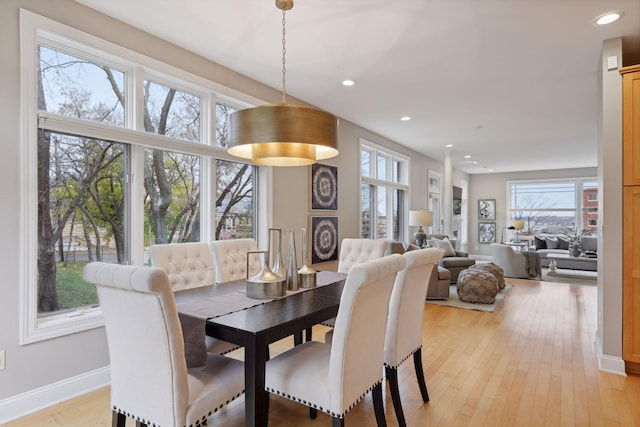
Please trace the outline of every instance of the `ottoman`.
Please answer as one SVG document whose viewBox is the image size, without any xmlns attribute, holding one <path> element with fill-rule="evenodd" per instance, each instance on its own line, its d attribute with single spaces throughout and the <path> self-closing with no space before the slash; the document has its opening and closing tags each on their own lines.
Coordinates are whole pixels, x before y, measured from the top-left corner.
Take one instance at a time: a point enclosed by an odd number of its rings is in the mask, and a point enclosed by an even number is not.
<svg viewBox="0 0 640 427">
<path fill-rule="evenodd" d="M 496 278 L 498 282 L 498 287 L 499 291 L 503 290 L 506 285 L 504 275 L 504 271 L 501 267 L 491 262 L 489 263 L 482 263 L 473 265 L 468 269 L 480 270 L 488 272 L 493 274 Z"/>
<path fill-rule="evenodd" d="M 434 264 L 430 279 L 426 298 L 427 300 L 438 299 L 446 300 L 449 298 L 451 274 L 449 270 Z"/>
<path fill-rule="evenodd" d="M 498 281 L 494 275 L 486 271 L 474 269 L 467 269 L 460 272 L 457 281 L 457 292 L 460 300 L 472 303 L 482 303 L 489 304 L 493 303 L 498 292 Z"/>
</svg>

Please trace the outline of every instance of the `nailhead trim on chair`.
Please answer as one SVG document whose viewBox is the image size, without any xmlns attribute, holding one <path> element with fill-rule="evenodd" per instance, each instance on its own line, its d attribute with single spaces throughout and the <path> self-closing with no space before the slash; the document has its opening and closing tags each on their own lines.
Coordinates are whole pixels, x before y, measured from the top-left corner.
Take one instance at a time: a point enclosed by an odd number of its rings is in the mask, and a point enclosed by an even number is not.
<svg viewBox="0 0 640 427">
<path fill-rule="evenodd" d="M 377 386 L 382 383 L 382 378 L 370 387 L 358 398 L 341 414 L 335 413 L 329 410 L 323 408 L 317 405 L 300 398 L 290 395 L 275 389 L 268 387 L 264 388 L 269 392 L 278 395 L 303 404 L 314 409 L 316 409 L 328 414 L 333 417 L 343 419 L 347 412 L 354 408 L 363 398 Z"/>
<path fill-rule="evenodd" d="M 219 410 L 220 410 L 225 406 L 229 404 L 237 398 L 241 396 L 246 391 L 242 390 L 242 391 L 228 400 L 224 403 L 210 411 L 194 424 L 190 424 L 188 427 L 199 427 L 207 425 L 207 419 Z M 113 406 L 112 410 L 124 415 L 137 421 L 147 424 L 148 427 L 162 427 L 149 420 L 134 415 L 115 406 Z M 187 427 L 186 424 L 184 427 Z"/>
<path fill-rule="evenodd" d="M 394 366 L 388 365 L 385 361 L 384 366 L 387 367 L 388 367 L 392 369 L 396 369 L 416 352 L 422 348 L 421 344 L 420 346 L 413 350 L 399 362 Z"/>
</svg>

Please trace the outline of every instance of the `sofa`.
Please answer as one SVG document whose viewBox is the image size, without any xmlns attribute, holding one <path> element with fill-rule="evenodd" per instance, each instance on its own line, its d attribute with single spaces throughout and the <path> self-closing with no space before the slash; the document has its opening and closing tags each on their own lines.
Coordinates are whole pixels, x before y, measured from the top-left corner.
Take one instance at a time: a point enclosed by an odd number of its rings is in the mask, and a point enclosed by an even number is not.
<svg viewBox="0 0 640 427">
<path fill-rule="evenodd" d="M 570 243 L 568 237 L 561 234 L 539 234 L 534 236 L 535 252 L 539 254 L 542 267 L 549 267 L 549 260 L 546 256 L 550 253 L 560 253 L 569 254 Z M 597 271 L 597 263 L 575 259 L 556 259 L 557 268 L 565 269 Z M 597 255 L 597 236 L 582 236 L 580 239 L 580 248 L 582 253 L 588 251 Z"/>
<path fill-rule="evenodd" d="M 451 275 L 450 271 L 436 264 L 431 272 L 428 290 L 426 300 L 437 299 L 445 300 L 449 298 Z M 389 240 L 385 254 L 385 255 L 396 254 L 402 254 L 407 251 L 421 249 L 417 246 L 412 244 L 406 244 Z"/>
<path fill-rule="evenodd" d="M 451 274 L 450 283 L 454 284 L 457 283 L 458 276 L 460 272 L 475 264 L 475 260 L 468 257 L 468 253 L 466 252 L 455 250 L 448 239 L 448 236 L 440 234 L 427 234 L 427 245 L 430 247 L 438 247 L 444 251 L 443 258 L 438 263 L 438 265 L 448 270 Z"/>
</svg>

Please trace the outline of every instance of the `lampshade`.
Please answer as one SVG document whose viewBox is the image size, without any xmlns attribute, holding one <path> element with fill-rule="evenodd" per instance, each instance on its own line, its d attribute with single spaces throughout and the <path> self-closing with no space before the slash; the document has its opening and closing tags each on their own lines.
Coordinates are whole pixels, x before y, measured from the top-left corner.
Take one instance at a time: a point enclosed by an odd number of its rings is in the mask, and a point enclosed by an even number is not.
<svg viewBox="0 0 640 427">
<path fill-rule="evenodd" d="M 511 224 L 516 230 L 523 230 L 525 225 L 525 221 L 523 220 L 513 220 L 512 219 Z"/>
<path fill-rule="evenodd" d="M 252 108 L 236 111 L 230 115 L 230 139 L 227 151 L 232 155 L 251 160 L 256 164 L 272 166 L 300 166 L 313 164 L 318 160 L 334 157 L 338 154 L 337 145 L 337 120 L 333 115 L 313 108 L 300 105 L 282 103 L 280 104 L 268 104 Z"/>
<path fill-rule="evenodd" d="M 409 226 L 431 226 L 433 223 L 433 212 L 429 211 L 419 210 L 413 210 L 409 212 Z"/>
<path fill-rule="evenodd" d="M 275 0 L 276 7 L 282 10 L 282 104 L 269 104 L 237 111 L 230 115 L 230 136 L 227 151 L 234 156 L 251 160 L 254 164 L 273 166 L 301 166 L 313 164 L 318 160 L 327 159 L 338 155 L 337 144 L 337 119 L 329 113 L 310 107 L 286 103 L 286 71 L 285 48 L 286 40 L 285 19 L 286 11 L 293 8 L 293 0 Z"/>
</svg>

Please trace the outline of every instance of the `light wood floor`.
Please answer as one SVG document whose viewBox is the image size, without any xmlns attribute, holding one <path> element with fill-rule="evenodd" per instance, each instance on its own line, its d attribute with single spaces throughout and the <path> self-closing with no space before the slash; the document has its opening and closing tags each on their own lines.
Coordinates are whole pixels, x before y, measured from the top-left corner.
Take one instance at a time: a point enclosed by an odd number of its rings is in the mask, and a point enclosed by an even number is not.
<svg viewBox="0 0 640 427">
<path fill-rule="evenodd" d="M 445 307 L 427 304 L 424 319 L 423 360 L 431 402 L 422 404 L 411 361 L 404 363 L 399 371 L 403 404 L 408 425 L 415 426 L 640 426 L 640 377 L 625 377 L 599 372 L 593 344 L 596 326 L 596 287 L 520 280 L 509 280 L 514 286 L 495 312 L 491 313 Z M 7 427 L 61 426 L 70 427 L 110 426 L 109 389 L 105 388 L 6 424 Z M 270 426 L 329 426 L 329 417 L 319 413 L 317 420 L 309 420 L 306 407 L 272 395 L 270 414 Z M 208 420 L 211 426 L 239 427 L 244 425 L 244 402 L 242 398 Z M 376 425 L 370 395 L 346 416 L 346 425 L 356 427 Z M 388 391 L 385 387 L 387 420 L 390 426 L 397 426 Z M 289 341 L 276 343 L 272 348 L 273 355 L 291 345 Z M 314 337 L 321 338 L 324 328 L 320 326 L 314 328 Z"/>
</svg>

